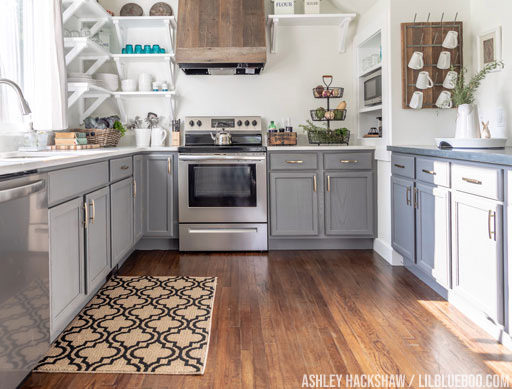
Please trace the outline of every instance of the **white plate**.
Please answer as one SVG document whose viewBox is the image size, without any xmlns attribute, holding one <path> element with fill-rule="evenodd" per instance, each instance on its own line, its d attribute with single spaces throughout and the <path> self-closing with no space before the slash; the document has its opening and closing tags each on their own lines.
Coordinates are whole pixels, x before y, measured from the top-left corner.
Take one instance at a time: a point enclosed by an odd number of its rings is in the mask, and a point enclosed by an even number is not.
<svg viewBox="0 0 512 389">
<path fill-rule="evenodd" d="M 479 138 L 469 138 L 465 139 L 453 138 L 435 138 L 435 142 L 437 147 L 442 148 L 450 148 L 477 149 L 494 149 L 505 148 L 507 140 L 507 138 L 493 138 L 489 139 Z"/>
</svg>

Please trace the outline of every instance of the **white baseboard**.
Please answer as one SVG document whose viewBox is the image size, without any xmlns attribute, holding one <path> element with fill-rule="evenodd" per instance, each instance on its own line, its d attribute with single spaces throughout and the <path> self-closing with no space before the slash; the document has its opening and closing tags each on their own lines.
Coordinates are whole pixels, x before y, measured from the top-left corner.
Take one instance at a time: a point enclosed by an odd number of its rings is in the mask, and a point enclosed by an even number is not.
<svg viewBox="0 0 512 389">
<path fill-rule="evenodd" d="M 377 237 L 374 241 L 373 249 L 389 263 L 393 266 L 403 266 L 403 257 L 395 251 L 393 249 L 387 242 Z"/>
</svg>

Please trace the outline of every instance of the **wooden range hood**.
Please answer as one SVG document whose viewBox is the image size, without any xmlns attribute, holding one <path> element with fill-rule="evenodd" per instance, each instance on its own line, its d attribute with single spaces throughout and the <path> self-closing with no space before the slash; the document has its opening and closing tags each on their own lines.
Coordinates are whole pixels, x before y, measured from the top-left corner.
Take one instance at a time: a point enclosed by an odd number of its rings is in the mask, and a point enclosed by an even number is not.
<svg viewBox="0 0 512 389">
<path fill-rule="evenodd" d="M 188 74 L 259 74 L 266 62 L 266 28 L 265 21 L 264 0 L 180 0 L 177 31 L 176 60 L 181 69 Z"/>
</svg>

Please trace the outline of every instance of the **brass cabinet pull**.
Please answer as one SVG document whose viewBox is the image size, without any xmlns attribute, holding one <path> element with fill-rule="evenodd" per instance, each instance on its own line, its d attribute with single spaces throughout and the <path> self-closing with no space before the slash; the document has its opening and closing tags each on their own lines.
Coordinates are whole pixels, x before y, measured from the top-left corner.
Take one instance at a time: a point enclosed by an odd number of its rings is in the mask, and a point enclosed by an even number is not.
<svg viewBox="0 0 512 389">
<path fill-rule="evenodd" d="M 464 177 L 462 177 L 462 180 L 469 183 L 478 185 L 482 185 L 482 182 L 478 180 Z"/>
<path fill-rule="evenodd" d="M 358 163 L 358 160 L 340 160 L 340 163 L 345 164 L 354 163 Z"/>
<path fill-rule="evenodd" d="M 290 164 L 303 164 L 303 161 L 301 160 L 287 160 L 286 162 Z"/>
<path fill-rule="evenodd" d="M 393 165 L 398 168 L 404 169 L 406 167 L 404 165 L 396 164 Z"/>
<path fill-rule="evenodd" d="M 125 170 L 129 169 L 129 166 L 127 165 L 122 165 L 121 168 L 121 170 Z"/>
<path fill-rule="evenodd" d="M 93 200 L 91 200 L 92 212 L 91 220 L 91 224 L 94 224 L 96 212 L 95 209 L 95 201 Z"/>
<path fill-rule="evenodd" d="M 489 239 L 496 241 L 496 212 L 491 210 L 489 210 L 488 213 L 488 227 Z M 491 225 L 491 219 L 493 219 L 493 223 Z"/>
<path fill-rule="evenodd" d="M 418 192 L 417 188 L 414 188 L 414 207 L 415 209 L 419 209 Z"/>
<path fill-rule="evenodd" d="M 315 174 L 313 177 L 313 188 L 314 192 L 317 192 L 317 178 Z"/>
<path fill-rule="evenodd" d="M 423 172 L 427 174 L 434 175 L 438 174 L 434 171 L 429 170 L 425 169 L 422 169 Z"/>
<path fill-rule="evenodd" d="M 330 192 L 331 184 L 330 176 L 328 174 L 327 179 L 327 191 Z"/>
<path fill-rule="evenodd" d="M 88 206 L 87 202 L 84 202 L 84 226 L 87 230 L 89 218 L 88 213 Z"/>
<path fill-rule="evenodd" d="M 169 156 L 168 161 L 168 174 L 171 174 L 171 159 Z"/>
<path fill-rule="evenodd" d="M 407 187 L 406 192 L 406 203 L 407 205 L 411 205 L 411 198 L 410 200 L 411 194 L 411 187 Z"/>
<path fill-rule="evenodd" d="M 137 186 L 135 178 L 133 181 L 133 197 L 136 198 L 137 194 Z"/>
</svg>

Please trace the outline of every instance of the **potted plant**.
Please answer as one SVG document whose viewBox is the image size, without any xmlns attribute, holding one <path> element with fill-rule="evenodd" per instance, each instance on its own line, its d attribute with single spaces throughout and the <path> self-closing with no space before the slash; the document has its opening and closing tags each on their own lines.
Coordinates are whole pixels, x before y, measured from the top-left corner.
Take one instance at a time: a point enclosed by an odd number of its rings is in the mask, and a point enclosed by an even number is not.
<svg viewBox="0 0 512 389">
<path fill-rule="evenodd" d="M 491 72 L 504 66 L 503 61 L 495 61 L 485 65 L 481 71 L 476 74 L 466 83 L 467 70 L 462 68 L 457 78 L 455 87 L 453 91 L 453 104 L 458 110 L 456 126 L 455 138 L 480 138 L 480 127 L 477 106 L 474 104 L 476 92 L 482 80 Z"/>
</svg>

